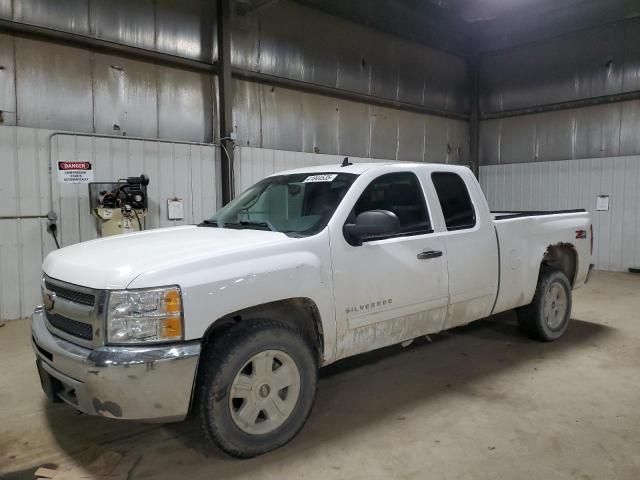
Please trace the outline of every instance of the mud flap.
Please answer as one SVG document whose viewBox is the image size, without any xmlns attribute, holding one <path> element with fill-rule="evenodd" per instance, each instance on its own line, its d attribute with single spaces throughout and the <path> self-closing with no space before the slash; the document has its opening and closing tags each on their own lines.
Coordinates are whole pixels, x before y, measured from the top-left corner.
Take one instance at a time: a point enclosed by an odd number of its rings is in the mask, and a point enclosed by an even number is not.
<svg viewBox="0 0 640 480">
<path fill-rule="evenodd" d="M 592 272 L 595 266 L 594 264 L 590 264 L 588 272 L 584 282 L 585 284 L 589 282 Z"/>
<path fill-rule="evenodd" d="M 42 366 L 40 360 L 36 360 L 36 364 L 42 388 L 49 401 L 53 403 L 63 403 L 62 399 L 59 398 L 58 393 L 62 388 L 62 384 L 56 379 L 51 376 Z"/>
</svg>

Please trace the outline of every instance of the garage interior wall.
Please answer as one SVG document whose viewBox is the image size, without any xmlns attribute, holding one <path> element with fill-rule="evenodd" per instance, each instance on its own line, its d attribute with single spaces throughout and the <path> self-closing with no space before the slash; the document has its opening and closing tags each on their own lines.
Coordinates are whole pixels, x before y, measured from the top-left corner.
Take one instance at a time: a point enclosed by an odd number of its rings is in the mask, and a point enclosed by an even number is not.
<svg viewBox="0 0 640 480">
<path fill-rule="evenodd" d="M 41 259 L 55 247 L 46 229 L 46 214 L 52 209 L 59 217 L 59 235 L 64 245 L 95 237 L 95 225 L 88 211 L 86 185 L 59 192 L 48 168 L 52 160 L 93 160 L 98 181 L 129 175 L 150 174 L 153 207 L 148 220 L 150 227 L 168 224 L 162 209 L 167 197 L 183 197 L 204 205 L 189 212 L 185 222 L 197 222 L 219 203 L 216 179 L 217 160 L 213 144 L 217 138 L 216 2 L 155 0 L 0 0 L 0 163 L 5 173 L 0 176 L 0 320 L 27 316 L 38 302 Z M 233 82 L 233 121 L 238 151 L 237 186 L 246 186 L 249 176 L 248 162 L 265 162 L 265 171 L 277 164 L 269 159 L 291 157 L 287 152 L 307 152 L 305 159 L 330 158 L 322 154 L 367 158 L 469 164 L 468 63 L 461 57 L 367 27 L 291 1 L 279 1 L 244 16 L 234 11 L 232 22 L 232 65 L 236 68 L 395 102 L 404 108 L 391 107 L 237 78 Z M 91 40 L 108 42 L 125 50 L 92 45 Z M 80 134 L 53 137 L 54 131 Z M 164 181 L 174 175 L 175 183 Z"/>
<path fill-rule="evenodd" d="M 281 1 L 267 6 L 252 15 L 234 15 L 232 35 L 232 66 L 278 78 L 291 79 L 448 113 L 461 118 L 457 120 L 323 96 L 258 82 L 234 79 L 233 121 L 238 145 L 298 151 L 406 160 L 450 162 L 464 164 L 468 163 L 468 74 L 465 59 L 357 24 L 290 1 Z M 0 106 L 3 124 L 71 131 L 208 142 L 217 138 L 216 104 L 217 82 L 214 74 L 131 58 L 10 34 L 0 34 Z M 217 57 L 215 42 L 215 3 L 196 0 L 172 1 L 61 0 L 5 0 L 0 3 L 0 18 L 21 25 L 33 25 L 170 55 L 207 64 L 215 64 Z"/>
<path fill-rule="evenodd" d="M 216 180 L 220 173 L 215 146 L 152 140 L 142 140 L 84 135 L 24 127 L 0 126 L 0 157 L 3 167 L 0 177 L 0 319 L 12 319 L 27 316 L 40 301 L 41 264 L 45 256 L 56 248 L 53 238 L 47 231 L 47 212 L 54 211 L 58 216 L 58 239 L 63 247 L 98 237 L 97 220 L 91 216 L 87 184 L 58 184 L 56 177 L 49 176 L 50 166 L 58 161 L 90 161 L 94 167 L 94 181 L 112 181 L 146 172 L 152 180 L 148 188 L 149 214 L 143 221 L 148 229 L 194 223 L 212 214 L 220 200 Z M 166 211 L 168 198 L 183 198 L 185 220 L 168 221 Z"/>
<path fill-rule="evenodd" d="M 239 147 L 235 161 L 235 187 L 237 192 L 243 191 L 268 175 L 287 170 L 312 166 L 342 163 L 344 157 L 337 155 L 305 153 L 249 147 Z M 375 159 L 356 157 L 349 157 L 350 162 L 354 163 L 363 162 L 384 162 L 386 159 Z"/>
<path fill-rule="evenodd" d="M 596 268 L 621 271 L 640 265 L 640 122 L 640 21 L 636 18 L 547 40 L 483 54 L 480 65 L 480 105 L 482 120 L 480 124 L 480 178 L 491 208 L 497 210 L 546 210 L 584 208 L 591 212 L 594 224 L 595 240 L 594 252 Z M 597 195 L 610 195 L 610 210 L 596 211 Z"/>
</svg>

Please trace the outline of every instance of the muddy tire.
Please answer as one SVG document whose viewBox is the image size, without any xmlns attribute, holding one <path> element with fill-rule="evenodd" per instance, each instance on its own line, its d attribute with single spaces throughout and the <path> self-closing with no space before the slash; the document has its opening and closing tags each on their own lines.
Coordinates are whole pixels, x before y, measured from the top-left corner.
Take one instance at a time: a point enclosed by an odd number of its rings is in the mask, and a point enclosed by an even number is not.
<svg viewBox="0 0 640 480">
<path fill-rule="evenodd" d="M 229 455 L 240 458 L 250 458 L 280 447 L 290 441 L 300 430 L 309 416 L 315 397 L 317 385 L 318 367 L 314 351 L 301 332 L 285 324 L 270 320 L 245 320 L 227 331 L 205 350 L 200 361 L 195 407 L 203 433 L 212 443 Z"/>
<path fill-rule="evenodd" d="M 529 338 L 547 342 L 553 341 L 561 337 L 567 329 L 570 319 L 572 304 L 572 293 L 571 286 L 566 276 L 561 271 L 543 268 L 540 273 L 535 294 L 531 303 L 517 310 L 518 321 L 521 329 Z"/>
</svg>

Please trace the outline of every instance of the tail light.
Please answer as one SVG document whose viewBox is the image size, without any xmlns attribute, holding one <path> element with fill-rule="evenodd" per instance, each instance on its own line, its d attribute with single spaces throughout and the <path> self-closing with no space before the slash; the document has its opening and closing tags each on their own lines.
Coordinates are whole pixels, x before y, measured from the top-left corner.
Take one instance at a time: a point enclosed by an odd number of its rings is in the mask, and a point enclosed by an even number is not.
<svg viewBox="0 0 640 480">
<path fill-rule="evenodd" d="M 593 230 L 593 226 L 594 225 L 590 224 L 590 243 L 591 255 L 593 255 L 593 247 L 594 243 Z"/>
</svg>

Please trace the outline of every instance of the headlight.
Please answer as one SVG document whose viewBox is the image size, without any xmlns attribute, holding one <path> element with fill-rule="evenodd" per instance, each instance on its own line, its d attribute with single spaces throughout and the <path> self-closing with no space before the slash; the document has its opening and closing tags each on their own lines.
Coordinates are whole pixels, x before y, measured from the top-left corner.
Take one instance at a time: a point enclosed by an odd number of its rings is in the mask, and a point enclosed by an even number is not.
<svg viewBox="0 0 640 480">
<path fill-rule="evenodd" d="M 107 343 L 150 343 L 180 340 L 184 339 L 183 330 L 183 315 L 180 287 L 167 287 L 139 290 L 111 291 L 109 296 L 107 320 Z"/>
</svg>

